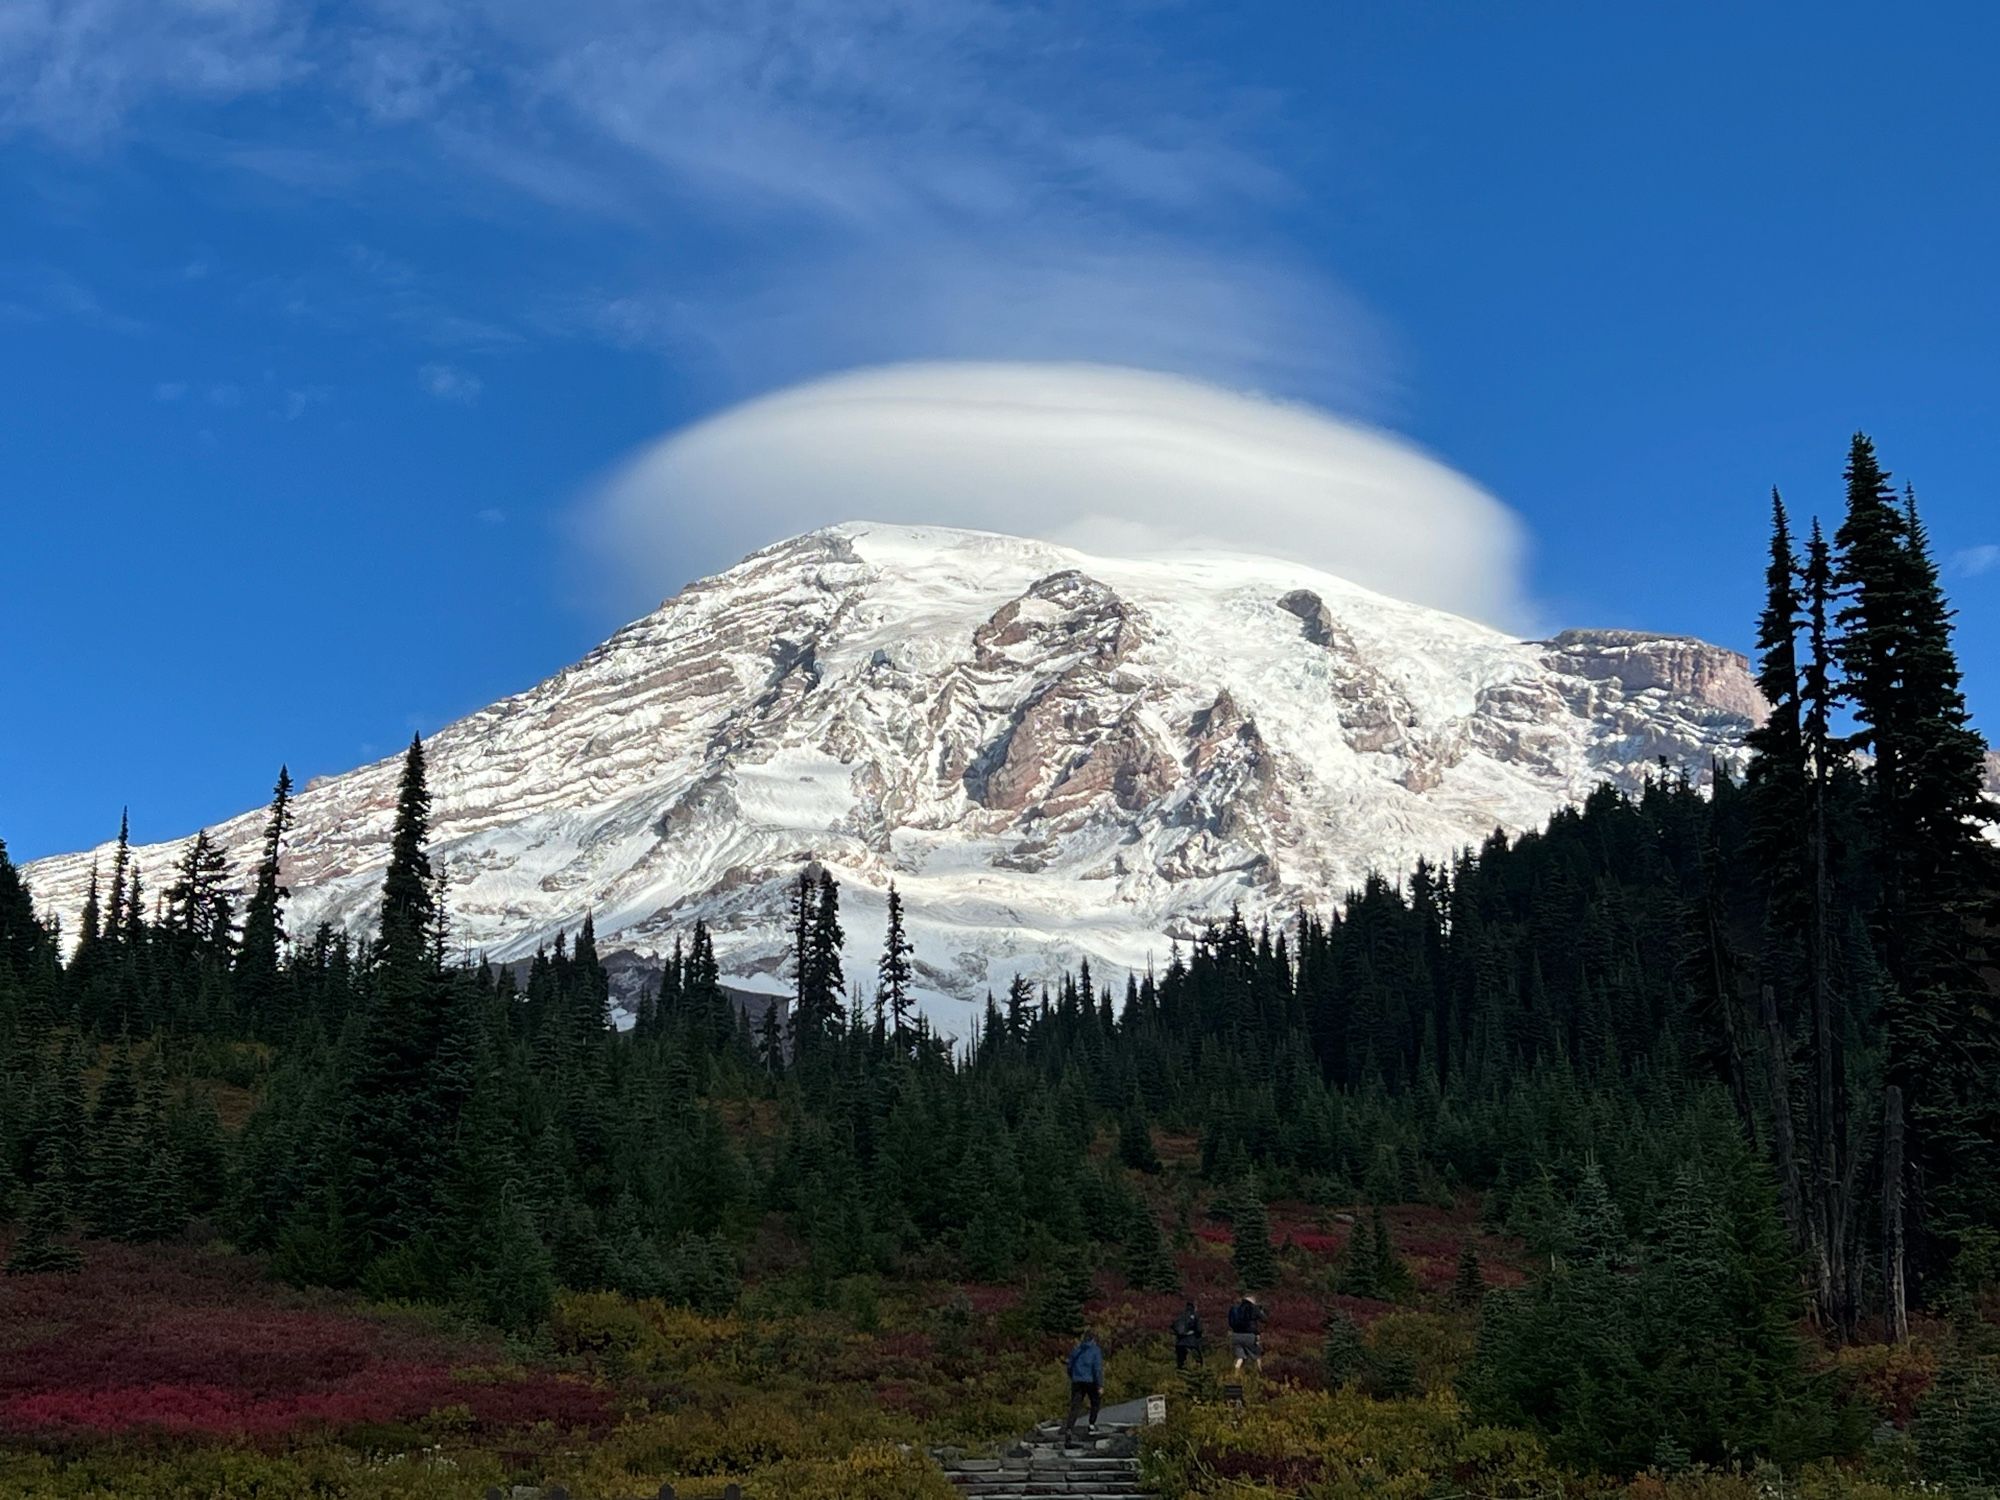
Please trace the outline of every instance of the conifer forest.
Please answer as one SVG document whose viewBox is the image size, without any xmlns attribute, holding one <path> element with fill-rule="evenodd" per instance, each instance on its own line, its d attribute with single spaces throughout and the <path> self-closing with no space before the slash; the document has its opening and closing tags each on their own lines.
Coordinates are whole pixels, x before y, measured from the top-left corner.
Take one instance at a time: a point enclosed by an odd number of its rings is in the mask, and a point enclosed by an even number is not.
<svg viewBox="0 0 2000 1500">
<path fill-rule="evenodd" d="M 864 973 L 834 875 L 809 863 L 793 888 L 784 1003 L 755 1006 L 721 983 L 708 931 L 693 924 L 631 1014 L 619 1014 L 589 919 L 523 965 L 489 964 L 454 941 L 450 889 L 432 862 L 424 743 L 409 743 L 373 932 L 293 929 L 283 877 L 293 785 L 279 772 L 256 867 L 235 869 L 202 837 L 172 870 L 141 870 L 121 842 L 72 931 L 60 929 L 0 850 L 0 1494 L 446 1497 L 560 1483 L 581 1500 L 741 1488 L 752 1500 L 949 1495 L 931 1451 L 1004 1443 L 1062 1409 L 1062 1356 L 1087 1324 L 1105 1345 L 1109 1399 L 1166 1393 L 1168 1420 L 1143 1434 L 1140 1472 L 1159 1496 L 1892 1500 L 2000 1495 L 2000 870 L 1984 743 L 1969 723 L 1947 601 L 1918 504 L 1857 435 L 1823 517 L 1771 496 L 1769 555 L 1725 560 L 1766 580 L 1753 665 L 1771 714 L 1752 734 L 1747 774 L 1658 775 L 1635 797 L 1605 787 L 1536 830 L 1334 892 L 1283 923 L 1227 918 L 1147 973 L 1016 981 L 949 1037 L 919 1010 L 900 897 Z M 1266 1360 L 1232 1401 L 1223 1311 L 1246 1289 L 1267 1307 Z M 1177 1370 L 1169 1324 L 1191 1296 L 1209 1325 L 1207 1359 Z"/>
</svg>

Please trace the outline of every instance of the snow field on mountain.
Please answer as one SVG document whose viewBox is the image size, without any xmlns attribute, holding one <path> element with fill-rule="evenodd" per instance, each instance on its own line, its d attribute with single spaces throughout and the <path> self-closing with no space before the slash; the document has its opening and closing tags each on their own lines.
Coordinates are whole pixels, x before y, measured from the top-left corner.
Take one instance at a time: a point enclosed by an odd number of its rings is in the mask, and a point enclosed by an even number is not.
<svg viewBox="0 0 2000 1500">
<path fill-rule="evenodd" d="M 429 739 L 434 856 L 446 870 L 455 947 L 516 959 L 593 915 L 602 948 L 653 959 L 706 919 L 728 980 L 764 991 L 783 988 L 785 895 L 803 864 L 822 861 L 842 879 L 850 977 L 872 981 L 889 881 L 903 892 L 928 1010 L 958 1033 L 976 1004 L 1018 970 L 1041 977 L 1084 956 L 1113 984 L 1239 903 L 1253 918 L 1331 904 L 1373 869 L 1400 876 L 1420 857 L 1446 858 L 1494 830 L 1531 828 L 1605 778 L 1633 789 L 1661 756 L 1699 776 L 1713 755 L 1738 761 L 1754 693 L 1740 657 L 1686 639 L 1604 631 L 1532 643 L 1278 559 L 1216 555 L 1114 559 L 987 533 L 853 523 L 783 542 L 692 586 L 548 681 L 443 728 Z M 372 924 L 395 798 L 395 760 L 316 781 L 300 794 L 285 868 L 295 937 L 325 920 L 364 934 Z M 39 900 L 72 925 L 99 850 L 31 863 L 26 874 Z M 254 864 L 264 814 L 252 810 L 213 829 L 240 875 Z M 164 890 L 178 843 L 139 850 L 148 890 Z"/>
</svg>

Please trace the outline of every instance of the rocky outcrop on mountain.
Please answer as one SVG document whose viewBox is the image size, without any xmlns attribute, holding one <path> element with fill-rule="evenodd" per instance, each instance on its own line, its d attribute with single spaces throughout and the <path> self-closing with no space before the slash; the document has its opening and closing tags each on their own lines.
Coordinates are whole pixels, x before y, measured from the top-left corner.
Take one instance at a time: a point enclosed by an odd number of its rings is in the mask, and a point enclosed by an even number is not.
<svg viewBox="0 0 2000 1500">
<path fill-rule="evenodd" d="M 1571 628 L 1544 642 L 1551 665 L 1559 672 L 1594 682 L 1617 682 L 1622 697 L 1631 698 L 1653 691 L 1703 702 L 1721 710 L 1761 724 L 1768 711 L 1744 656 L 1690 637 L 1625 630 Z"/>
<path fill-rule="evenodd" d="M 1507 829 L 1531 828 L 1602 781 L 1635 789 L 1661 759 L 1699 779 L 1714 758 L 1740 766 L 1742 737 L 1762 710 L 1742 657 L 1695 640 L 1625 631 L 1573 631 L 1533 643 L 1276 559 L 1209 556 L 1130 561 L 984 533 L 851 524 L 784 541 L 692 586 L 540 686 L 445 727 L 429 740 L 436 858 L 447 872 L 456 941 L 513 960 L 593 913 L 601 947 L 629 969 L 664 951 L 698 917 L 710 924 L 726 977 L 753 989 L 782 984 L 785 889 L 801 864 L 818 859 L 843 881 L 852 974 L 870 973 L 888 883 L 903 893 L 928 1004 L 948 1028 L 989 987 L 1087 955 L 1100 974 L 1165 960 L 1167 945 L 1238 903 L 1254 915 L 1333 901 L 1373 868 L 1395 873 Z M 285 865 L 295 934 L 323 920 L 361 930 L 372 918 L 393 808 L 397 763 L 386 760 L 304 788 Z M 39 861 L 26 870 L 38 900 L 70 919 L 81 903 L 96 851 Z M 242 871 L 253 862 L 263 814 L 253 810 L 210 831 Z M 179 847 L 161 844 L 138 852 L 155 889 Z"/>
</svg>

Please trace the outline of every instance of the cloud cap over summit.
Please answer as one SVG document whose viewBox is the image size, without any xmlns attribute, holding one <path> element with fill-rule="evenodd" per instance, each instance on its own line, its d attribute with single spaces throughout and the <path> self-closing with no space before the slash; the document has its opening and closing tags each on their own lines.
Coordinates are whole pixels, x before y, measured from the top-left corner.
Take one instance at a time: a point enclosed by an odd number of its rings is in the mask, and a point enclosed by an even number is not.
<svg viewBox="0 0 2000 1500">
<path fill-rule="evenodd" d="M 1515 513 L 1470 480 L 1397 437 L 1316 410 L 1165 374 L 1092 364 L 937 362 L 882 366 L 828 377 L 749 401 L 670 435 L 634 457 L 586 506 L 585 538 L 621 581 L 627 606 L 648 606 L 683 581 L 692 561 L 724 557 L 833 522 L 856 519 L 980 528 L 1132 555 L 1194 548 L 1285 556 L 1391 596 L 1522 629 L 1532 620 L 1521 579 L 1526 534 Z"/>
</svg>

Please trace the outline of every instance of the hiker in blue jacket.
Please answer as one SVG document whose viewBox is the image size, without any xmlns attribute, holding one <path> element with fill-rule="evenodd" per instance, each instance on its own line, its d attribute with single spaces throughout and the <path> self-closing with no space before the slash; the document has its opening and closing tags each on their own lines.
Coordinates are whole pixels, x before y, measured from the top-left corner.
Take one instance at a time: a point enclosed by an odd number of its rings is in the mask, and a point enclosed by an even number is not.
<svg viewBox="0 0 2000 1500">
<path fill-rule="evenodd" d="M 1094 1433 L 1101 1408 L 1104 1365 L 1103 1353 L 1092 1332 L 1087 1327 L 1065 1361 L 1071 1389 L 1068 1413 L 1062 1431 L 1063 1443 L 1067 1445 L 1076 1422 L 1087 1404 L 1089 1416 L 1089 1431 Z"/>
</svg>

